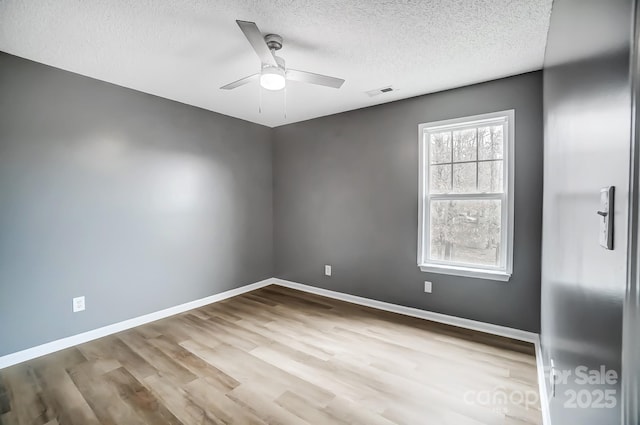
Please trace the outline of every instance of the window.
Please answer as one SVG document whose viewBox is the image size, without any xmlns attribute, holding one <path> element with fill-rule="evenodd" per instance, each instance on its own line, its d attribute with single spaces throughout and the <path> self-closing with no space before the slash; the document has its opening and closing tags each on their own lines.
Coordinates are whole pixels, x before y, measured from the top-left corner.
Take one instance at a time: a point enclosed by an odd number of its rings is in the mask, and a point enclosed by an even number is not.
<svg viewBox="0 0 640 425">
<path fill-rule="evenodd" d="M 422 271 L 507 281 L 512 271 L 513 207 L 513 160 L 514 110 L 419 125 L 420 161 L 420 182 L 418 264 Z"/>
</svg>

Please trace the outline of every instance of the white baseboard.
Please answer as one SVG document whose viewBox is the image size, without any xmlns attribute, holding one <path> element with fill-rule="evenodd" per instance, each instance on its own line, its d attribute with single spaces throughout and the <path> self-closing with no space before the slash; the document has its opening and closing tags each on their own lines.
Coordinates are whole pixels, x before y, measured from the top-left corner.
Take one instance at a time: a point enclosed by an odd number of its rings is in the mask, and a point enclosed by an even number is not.
<svg viewBox="0 0 640 425">
<path fill-rule="evenodd" d="M 273 279 L 274 283 L 281 286 L 290 288 L 348 302 L 378 309 L 413 317 L 419 318 L 487 333 L 527 342 L 534 344 L 539 340 L 537 333 L 491 324 L 419 309 L 389 303 L 343 293 L 320 288 L 276 278 L 277 279 Z"/>
<path fill-rule="evenodd" d="M 0 357 L 0 369 L 4 368 L 48 354 L 119 332 L 138 326 L 210 304 L 267 286 L 273 283 L 273 279 L 269 278 L 262 281 L 240 287 L 207 297 L 130 319 L 110 325 L 79 334 L 57 340 L 34 347 Z"/>
<path fill-rule="evenodd" d="M 537 369 L 541 410 L 543 422 L 543 425 L 551 425 L 550 408 L 546 382 L 546 375 L 544 367 L 544 361 L 543 357 L 540 336 L 535 343 L 535 349 Z"/>
</svg>

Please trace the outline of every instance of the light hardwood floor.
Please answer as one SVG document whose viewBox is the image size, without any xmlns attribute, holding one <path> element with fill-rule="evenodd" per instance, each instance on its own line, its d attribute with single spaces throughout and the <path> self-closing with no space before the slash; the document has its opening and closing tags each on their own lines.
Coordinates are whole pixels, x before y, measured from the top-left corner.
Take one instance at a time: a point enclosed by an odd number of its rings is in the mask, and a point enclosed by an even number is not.
<svg viewBox="0 0 640 425">
<path fill-rule="evenodd" d="M 540 403 L 533 400 L 538 394 L 535 356 L 530 344 L 367 308 L 276 286 L 271 286 L 5 369 L 0 371 L 0 424 L 96 425 L 121 424 L 432 424 L 541 424 Z"/>
</svg>

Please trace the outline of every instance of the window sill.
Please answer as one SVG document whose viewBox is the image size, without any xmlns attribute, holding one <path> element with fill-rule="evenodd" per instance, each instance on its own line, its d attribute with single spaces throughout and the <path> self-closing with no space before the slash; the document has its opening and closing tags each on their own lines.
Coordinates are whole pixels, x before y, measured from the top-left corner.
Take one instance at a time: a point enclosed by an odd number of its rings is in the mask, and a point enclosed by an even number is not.
<svg viewBox="0 0 640 425">
<path fill-rule="evenodd" d="M 420 264 L 419 267 L 424 272 L 442 274 L 484 279 L 507 282 L 511 278 L 511 273 L 500 271 L 494 271 L 467 267 L 455 266 L 446 266 L 430 264 Z"/>
</svg>

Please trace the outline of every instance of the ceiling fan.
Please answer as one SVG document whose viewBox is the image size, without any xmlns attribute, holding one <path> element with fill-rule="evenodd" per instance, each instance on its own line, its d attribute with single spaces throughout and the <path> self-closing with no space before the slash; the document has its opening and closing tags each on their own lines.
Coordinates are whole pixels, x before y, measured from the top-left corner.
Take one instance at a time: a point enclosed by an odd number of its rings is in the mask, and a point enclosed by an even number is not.
<svg viewBox="0 0 640 425">
<path fill-rule="evenodd" d="M 261 62 L 261 71 L 257 73 L 220 87 L 220 89 L 229 90 L 242 86 L 258 79 L 262 87 L 268 90 L 280 90 L 284 88 L 287 80 L 319 85 L 339 89 L 346 80 L 314 73 L 286 68 L 284 59 L 275 55 L 276 51 L 281 49 L 283 41 L 282 37 L 276 34 L 268 34 L 263 37 L 255 22 L 236 20 L 236 22 L 240 28 L 258 56 Z"/>
</svg>

